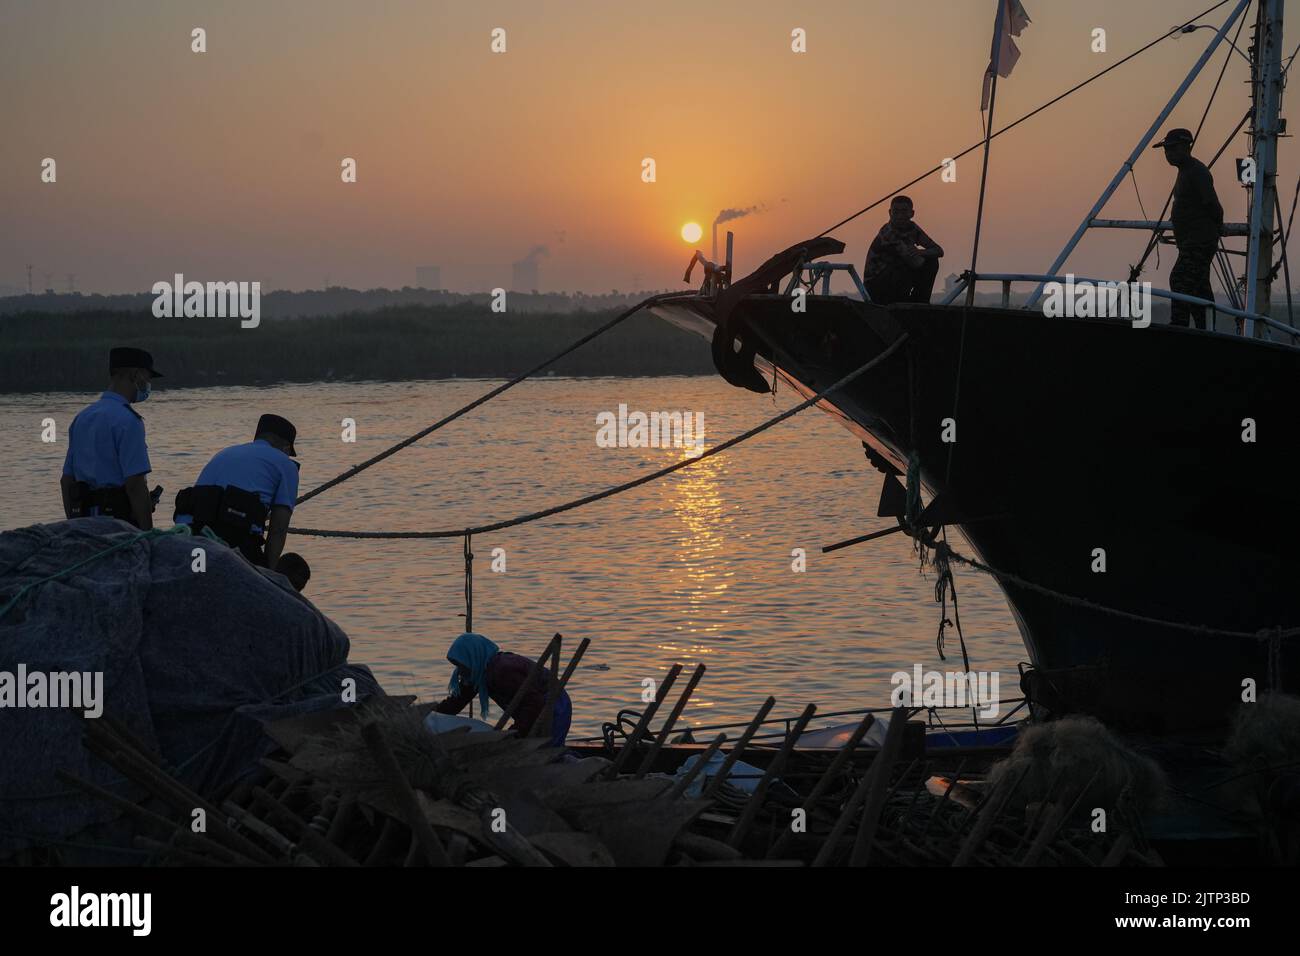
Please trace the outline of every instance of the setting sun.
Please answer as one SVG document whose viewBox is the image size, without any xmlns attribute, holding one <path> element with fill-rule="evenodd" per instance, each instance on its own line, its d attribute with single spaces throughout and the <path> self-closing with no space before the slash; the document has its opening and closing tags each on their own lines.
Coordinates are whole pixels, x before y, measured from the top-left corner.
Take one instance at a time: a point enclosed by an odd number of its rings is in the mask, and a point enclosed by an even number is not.
<svg viewBox="0 0 1300 956">
<path fill-rule="evenodd" d="M 689 222 L 682 227 L 681 231 L 681 235 L 684 240 L 689 243 L 695 243 L 702 237 L 703 231 L 700 225 L 694 222 Z"/>
</svg>

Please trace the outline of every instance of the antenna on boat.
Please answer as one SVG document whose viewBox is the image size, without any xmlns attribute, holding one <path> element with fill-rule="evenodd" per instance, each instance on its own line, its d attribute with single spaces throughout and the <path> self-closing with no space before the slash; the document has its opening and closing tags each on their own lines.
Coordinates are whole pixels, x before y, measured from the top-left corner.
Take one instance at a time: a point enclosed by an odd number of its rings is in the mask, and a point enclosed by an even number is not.
<svg viewBox="0 0 1300 956">
<path fill-rule="evenodd" d="M 1273 274 L 1273 227 L 1276 198 L 1277 142 L 1281 128 L 1279 117 L 1282 83 L 1281 53 L 1283 12 L 1283 0 L 1261 0 L 1258 7 L 1253 42 L 1250 49 L 1253 101 L 1251 134 L 1254 180 L 1249 186 L 1251 207 L 1249 222 L 1245 312 L 1269 315 Z M 1244 334 L 1252 338 L 1260 333 L 1253 319 L 1246 318 Z"/>
<path fill-rule="evenodd" d="M 974 278 L 976 272 L 989 159 L 990 144 L 996 100 L 997 84 L 1002 46 L 1002 34 L 1007 4 L 1007 0 L 997 0 L 998 6 L 995 22 L 990 65 L 990 93 L 983 148 L 983 161 L 971 260 L 970 273 Z M 967 289 L 966 305 L 974 305 L 976 282 L 972 279 Z"/>
</svg>

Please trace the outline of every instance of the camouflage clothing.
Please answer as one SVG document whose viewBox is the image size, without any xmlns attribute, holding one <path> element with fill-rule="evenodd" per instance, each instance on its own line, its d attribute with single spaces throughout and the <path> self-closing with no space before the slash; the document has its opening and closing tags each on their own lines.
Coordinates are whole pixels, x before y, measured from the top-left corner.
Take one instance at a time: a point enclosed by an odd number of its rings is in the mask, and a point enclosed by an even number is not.
<svg viewBox="0 0 1300 956">
<path fill-rule="evenodd" d="M 1211 286 L 1210 271 L 1216 249 L 1215 244 L 1181 244 L 1179 248 L 1179 255 L 1169 275 L 1170 291 L 1214 301 L 1214 294 Z M 1197 329 L 1205 329 L 1205 307 L 1172 299 L 1171 306 L 1171 325 L 1186 327 L 1189 325 L 1189 317 L 1194 319 Z"/>
<path fill-rule="evenodd" d="M 1223 211 L 1214 186 L 1212 174 L 1206 165 L 1193 157 L 1188 157 L 1178 170 L 1173 191 L 1171 218 L 1175 240 L 1180 247 L 1186 245 L 1217 245 L 1223 225 Z"/>
<path fill-rule="evenodd" d="M 873 302 L 884 304 L 900 301 L 917 302 L 929 302 L 938 270 L 939 258 L 920 256 L 919 249 L 939 248 L 937 244 L 913 221 L 897 227 L 891 222 L 886 222 L 870 245 L 863 271 L 863 281 Z"/>
</svg>

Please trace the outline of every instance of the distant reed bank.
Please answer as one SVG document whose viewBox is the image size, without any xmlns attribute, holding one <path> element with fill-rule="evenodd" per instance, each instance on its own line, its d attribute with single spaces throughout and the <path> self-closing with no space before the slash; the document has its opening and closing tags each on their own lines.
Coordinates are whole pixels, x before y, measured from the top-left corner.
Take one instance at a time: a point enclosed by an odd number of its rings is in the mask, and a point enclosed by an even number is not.
<svg viewBox="0 0 1300 956">
<path fill-rule="evenodd" d="M 150 350 L 165 377 L 159 384 L 168 388 L 359 380 L 401 380 L 460 377 L 505 378 L 533 366 L 617 314 L 614 310 L 564 313 L 492 312 L 485 304 L 467 303 L 447 306 L 404 306 L 369 312 L 318 317 L 269 319 L 252 329 L 241 328 L 238 321 L 219 318 L 157 318 L 148 311 L 90 311 L 70 314 L 20 313 L 0 317 L 0 391 L 93 391 L 104 387 L 109 349 L 115 345 L 135 345 Z M 556 376 L 634 376 L 713 373 L 707 343 L 647 315 L 637 315 L 553 365 Z"/>
</svg>

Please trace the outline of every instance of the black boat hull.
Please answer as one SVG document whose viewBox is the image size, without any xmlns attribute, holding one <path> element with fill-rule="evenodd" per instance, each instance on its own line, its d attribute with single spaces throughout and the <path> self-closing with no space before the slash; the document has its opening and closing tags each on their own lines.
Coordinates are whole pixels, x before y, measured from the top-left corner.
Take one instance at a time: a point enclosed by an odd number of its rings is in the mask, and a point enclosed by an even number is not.
<svg viewBox="0 0 1300 956">
<path fill-rule="evenodd" d="M 1159 732 L 1217 726 L 1239 705 L 1247 688 L 1298 690 L 1297 639 L 1278 637 L 1277 629 L 1300 625 L 1296 513 L 1286 481 L 1300 434 L 1288 394 L 1300 381 L 1300 351 L 1276 344 L 1165 326 L 1138 327 L 1112 320 L 1052 319 L 1025 310 L 908 305 L 884 308 L 839 296 L 808 297 L 806 313 L 793 313 L 788 295 L 748 295 L 730 307 L 729 326 L 808 395 L 864 365 L 904 331 L 910 339 L 895 355 L 833 396 L 834 413 L 902 471 L 915 454 L 924 485 L 987 565 L 1025 581 L 1000 580 L 1030 654 L 1061 708 L 1092 713 L 1115 726 Z M 675 324 L 712 332 L 712 301 L 701 297 L 654 308 Z M 1178 625 L 1135 620 L 1102 609 L 1112 609 Z M 945 418 L 955 422 L 955 442 L 944 442 Z M 1250 419 L 1256 440 L 1243 441 Z"/>
</svg>

